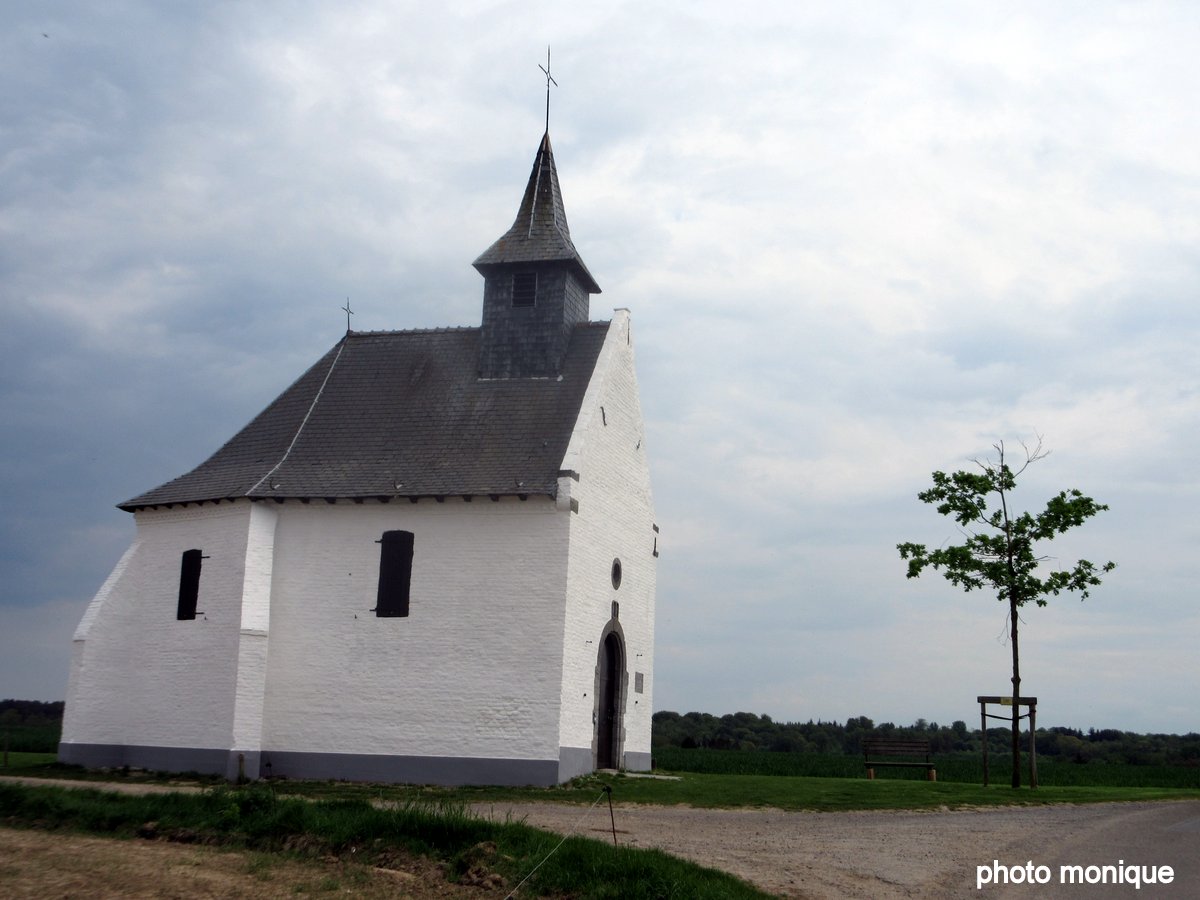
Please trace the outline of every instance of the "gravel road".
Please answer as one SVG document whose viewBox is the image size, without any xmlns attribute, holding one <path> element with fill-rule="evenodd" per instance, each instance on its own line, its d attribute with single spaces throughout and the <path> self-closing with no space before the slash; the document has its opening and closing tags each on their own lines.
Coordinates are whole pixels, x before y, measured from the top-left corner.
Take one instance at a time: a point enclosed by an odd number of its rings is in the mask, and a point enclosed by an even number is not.
<svg viewBox="0 0 1200 900">
<path fill-rule="evenodd" d="M 617 807 L 615 817 L 618 843 L 655 848 L 734 873 L 770 892 L 788 897 L 950 900 L 954 898 L 1194 898 L 1200 896 L 1200 801 L 1036 807 L 1009 807 L 968 810 L 819 813 L 770 810 L 705 810 L 682 807 Z M 502 819 L 506 816 L 545 828 L 610 840 L 612 827 L 606 805 L 585 814 L 577 807 L 548 804 L 492 805 L 477 807 L 482 814 Z M 1118 865 L 1118 861 L 1137 866 L 1173 866 L 1174 880 L 1169 886 L 1120 884 L 1060 884 L 1060 865 Z M 1048 884 L 976 887 L 977 866 L 1024 866 L 1030 860 L 1051 870 Z"/>
</svg>

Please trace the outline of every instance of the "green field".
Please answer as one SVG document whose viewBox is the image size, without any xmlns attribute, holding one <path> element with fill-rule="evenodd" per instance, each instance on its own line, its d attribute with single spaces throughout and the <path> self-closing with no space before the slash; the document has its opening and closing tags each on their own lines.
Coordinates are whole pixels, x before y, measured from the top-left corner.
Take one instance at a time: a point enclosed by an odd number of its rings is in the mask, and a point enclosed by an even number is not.
<svg viewBox="0 0 1200 900">
<path fill-rule="evenodd" d="M 979 763 L 968 758 L 936 758 L 938 782 L 926 782 L 923 769 L 879 769 L 875 781 L 866 780 L 861 757 L 735 751 L 685 750 L 655 756 L 660 772 L 673 774 L 671 781 L 619 776 L 603 780 L 593 775 L 553 788 L 466 787 L 462 788 L 277 780 L 272 783 L 276 792 L 315 799 L 362 799 L 398 801 L 467 802 L 497 801 L 591 803 L 605 783 L 612 787 L 615 802 L 691 805 L 701 807 L 769 806 L 785 809 L 836 810 L 984 805 L 1069 803 L 1164 799 L 1200 796 L 1200 773 L 1196 768 L 1115 764 L 1075 764 L 1039 761 L 1039 789 L 1011 790 L 1008 757 L 993 758 L 991 784 L 983 788 Z M 212 786 L 223 781 L 215 776 L 161 775 L 147 772 L 91 771 L 56 763 L 52 754 L 10 754 L 10 768 L 0 773 L 94 781 L 144 781 Z"/>
<path fill-rule="evenodd" d="M 766 752 L 727 750 L 662 748 L 654 752 L 655 766 L 666 771 L 701 773 L 849 778 L 863 778 L 865 772 L 862 755 Z M 1039 784 L 1043 787 L 1062 786 L 1200 788 L 1200 766 L 1176 766 L 1097 762 L 1079 764 L 1055 758 L 1038 757 L 1037 766 Z M 977 754 L 934 755 L 938 782 L 983 783 L 982 758 Z M 1008 785 L 1011 775 L 1011 755 L 993 754 L 989 758 L 990 784 Z M 920 768 L 877 769 L 877 779 L 923 780 L 926 774 Z M 1028 781 L 1028 757 L 1022 757 L 1022 783 Z"/>
<path fill-rule="evenodd" d="M 862 757 L 836 754 L 760 752 L 669 748 L 654 752 L 655 764 L 663 772 L 715 775 L 787 776 L 813 778 L 866 779 Z M 1141 765 L 1098 762 L 1078 764 L 1051 758 L 1038 758 L 1038 775 L 1040 788 L 1063 787 L 1104 787 L 1200 789 L 1200 766 Z M 28 774 L 101 780 L 112 777 L 111 773 L 88 773 L 72 767 L 57 767 L 53 753 L 9 752 L 9 770 L 0 768 L 0 774 Z M 950 783 L 982 785 L 982 760 L 976 755 L 934 756 L 939 783 Z M 1010 779 L 1011 763 L 1008 755 L 993 754 L 989 762 L 991 786 L 1007 786 Z M 877 780 L 924 781 L 923 769 L 877 769 Z M 1023 758 L 1022 782 L 1028 784 L 1028 758 Z M 217 778 L 200 778 L 201 783 L 215 783 Z"/>
<path fill-rule="evenodd" d="M 60 738 L 61 723 L 6 725 L 0 728 L 0 748 L 7 747 L 10 751 L 25 752 L 55 752 Z"/>
<path fill-rule="evenodd" d="M 0 764 L 0 775 L 47 775 L 47 767 L 55 764 L 55 755 L 50 753 L 36 752 L 8 752 L 7 757 L 7 768 Z"/>
<path fill-rule="evenodd" d="M 442 804 L 503 803 L 593 803 L 605 786 L 611 787 L 613 802 L 662 805 L 682 804 L 702 808 L 767 808 L 832 812 L 879 809 L 954 809 L 966 806 L 1037 805 L 1060 803 L 1108 803 L 1126 800 L 1162 800 L 1200 797 L 1200 786 L 1107 784 L 1099 780 L 1083 785 L 1042 785 L 1035 791 L 1026 786 L 1017 791 L 1008 786 L 1007 775 L 985 788 L 980 782 L 943 780 L 940 771 L 936 782 L 925 781 L 920 770 L 908 776 L 883 775 L 870 782 L 860 768 L 847 778 L 825 775 L 775 775 L 678 772 L 669 779 L 647 779 L 623 775 L 602 779 L 594 774 L 556 787 L 446 787 L 364 784 L 342 781 L 271 781 L 272 788 L 278 795 L 318 800 L 369 800 L 373 802 Z M 216 780 L 210 776 L 157 775 L 153 773 L 97 773 L 53 762 L 53 756 L 30 757 L 24 767 L 8 769 L 8 774 L 88 780 L 153 781 L 211 787 Z"/>
</svg>

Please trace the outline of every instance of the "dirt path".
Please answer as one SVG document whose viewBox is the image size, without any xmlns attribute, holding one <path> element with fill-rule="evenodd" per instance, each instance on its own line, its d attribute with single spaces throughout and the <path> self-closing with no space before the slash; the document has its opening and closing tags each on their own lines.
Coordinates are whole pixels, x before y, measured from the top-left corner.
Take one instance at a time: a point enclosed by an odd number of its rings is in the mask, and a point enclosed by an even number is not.
<svg viewBox="0 0 1200 900">
<path fill-rule="evenodd" d="M 363 900 L 453 898 L 497 898 L 497 892 L 448 884 L 438 867 L 421 858 L 389 868 L 374 868 L 331 860 L 296 861 L 271 854 L 232 851 L 162 842 L 88 837 L 0 827 L 0 895 L 7 900 L 44 900 L 48 898 L 181 898 L 291 898 L 310 895 L 324 896 L 349 895 Z"/>
<path fill-rule="evenodd" d="M 199 793 L 205 789 L 193 783 L 174 784 L 170 783 L 128 782 L 88 781 L 76 779 L 62 779 L 5 775 L 0 777 L 0 782 L 10 782 L 37 787 L 60 787 L 74 789 L 93 789 L 125 794 L 140 795 L 156 793 Z"/>
<path fill-rule="evenodd" d="M 902 811 L 830 813 L 786 812 L 775 810 L 700 810 L 682 807 L 617 807 L 617 836 L 619 843 L 661 849 L 708 866 L 730 871 L 768 891 L 790 897 L 949 900 L 968 897 L 1015 898 L 1200 897 L 1200 801 L 1187 801 L 922 812 Z M 481 814 L 503 820 L 507 816 L 556 831 L 570 830 L 599 839 L 612 839 L 607 807 L 596 808 L 582 820 L 579 807 L 492 804 L 476 808 Z M 1176 877 L 1170 886 L 1099 885 L 1060 886 L 1060 865 L 1116 865 L 1120 859 L 1131 865 L 1172 865 Z M 1047 885 L 986 886 L 976 891 L 976 866 L 990 866 L 997 859 L 1003 866 L 1023 865 L 1029 860 L 1049 866 L 1053 876 Z"/>
</svg>

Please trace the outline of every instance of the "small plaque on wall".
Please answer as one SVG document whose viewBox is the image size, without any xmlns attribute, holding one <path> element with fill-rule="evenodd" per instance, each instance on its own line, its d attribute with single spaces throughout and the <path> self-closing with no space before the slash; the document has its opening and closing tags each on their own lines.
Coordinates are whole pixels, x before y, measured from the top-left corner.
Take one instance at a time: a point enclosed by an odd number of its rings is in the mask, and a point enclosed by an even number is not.
<svg viewBox="0 0 1200 900">
<path fill-rule="evenodd" d="M 635 672 L 635 692 L 640 694 L 644 692 L 644 674 L 640 672 Z"/>
</svg>

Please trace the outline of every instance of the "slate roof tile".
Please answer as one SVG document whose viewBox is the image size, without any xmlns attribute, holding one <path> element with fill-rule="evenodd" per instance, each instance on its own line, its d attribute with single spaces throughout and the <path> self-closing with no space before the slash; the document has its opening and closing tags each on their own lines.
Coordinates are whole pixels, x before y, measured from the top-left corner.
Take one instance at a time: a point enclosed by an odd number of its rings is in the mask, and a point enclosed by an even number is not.
<svg viewBox="0 0 1200 900">
<path fill-rule="evenodd" d="M 477 379 L 480 328 L 386 332 L 350 332 L 241 431 L 202 464 L 178 478 L 120 504 L 123 509 L 233 498 L 334 498 L 538 494 L 555 495 L 560 467 L 609 323 L 585 323 L 574 327 L 560 378 L 495 380 Z"/>
<path fill-rule="evenodd" d="M 505 264 L 556 261 L 567 261 L 574 269 L 589 293 L 600 293 L 601 289 L 584 263 L 571 238 L 551 144 L 547 132 L 542 138 L 517 216 L 509 230 L 492 244 L 472 265 L 484 275 L 492 267 Z"/>
</svg>

